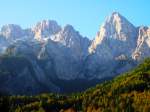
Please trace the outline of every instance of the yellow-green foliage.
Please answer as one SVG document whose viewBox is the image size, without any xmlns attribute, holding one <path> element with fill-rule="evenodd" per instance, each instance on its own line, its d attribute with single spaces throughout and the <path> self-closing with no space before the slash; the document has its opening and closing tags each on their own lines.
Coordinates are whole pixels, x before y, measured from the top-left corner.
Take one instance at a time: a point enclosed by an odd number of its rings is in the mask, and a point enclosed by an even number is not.
<svg viewBox="0 0 150 112">
<path fill-rule="evenodd" d="M 139 112 L 149 112 L 150 110 L 150 59 L 148 58 L 141 64 L 133 70 L 127 73 L 121 75 L 117 77 L 110 81 L 105 82 L 101 84 L 98 84 L 96 87 L 88 89 L 88 90 L 82 93 L 75 94 L 69 95 L 47 94 L 44 94 L 36 96 L 14 96 L 0 97 L 0 110 L 4 110 L 6 112 L 8 111 L 13 112 L 53 112 L 51 111 L 59 112 L 59 111 L 63 112 L 67 112 L 71 111 L 74 112 L 78 111 L 93 112 L 130 112 L 134 111 Z"/>
</svg>

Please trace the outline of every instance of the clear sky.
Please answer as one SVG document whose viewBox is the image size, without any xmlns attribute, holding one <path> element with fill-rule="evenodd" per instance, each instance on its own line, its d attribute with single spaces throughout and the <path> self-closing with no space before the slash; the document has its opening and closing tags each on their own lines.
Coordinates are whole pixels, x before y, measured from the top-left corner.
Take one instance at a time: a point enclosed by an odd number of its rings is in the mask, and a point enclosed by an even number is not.
<svg viewBox="0 0 150 112">
<path fill-rule="evenodd" d="M 73 25 L 75 29 L 79 31 L 83 36 L 88 36 L 89 38 L 93 38 L 98 30 L 103 21 L 105 20 L 106 16 L 110 15 L 113 11 L 116 11 L 120 13 L 124 16 L 136 26 L 143 25 L 145 25 L 150 26 L 150 0 L 0 0 L 0 27 L 5 24 L 13 23 L 14 24 L 18 24 L 25 28 L 33 26 L 35 23 L 44 19 L 56 20 L 60 25 L 64 26 L 65 24 L 69 24 Z"/>
</svg>

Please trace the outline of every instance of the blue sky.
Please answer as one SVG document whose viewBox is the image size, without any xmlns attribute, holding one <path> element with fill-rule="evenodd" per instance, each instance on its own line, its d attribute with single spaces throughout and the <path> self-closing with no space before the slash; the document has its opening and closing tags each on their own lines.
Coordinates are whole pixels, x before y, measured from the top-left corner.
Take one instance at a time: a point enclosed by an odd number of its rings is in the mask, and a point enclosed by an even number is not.
<svg viewBox="0 0 150 112">
<path fill-rule="evenodd" d="M 88 36 L 89 38 L 93 38 L 96 34 L 96 33 L 99 29 L 100 26 L 107 16 L 111 14 L 114 10 L 120 13 L 124 16 L 136 26 L 143 25 L 145 25 L 150 26 L 150 0 L 0 0 L 0 27 L 5 24 L 11 23 L 20 25 L 24 28 L 30 27 L 34 25 L 35 23 L 44 19 L 49 19 L 56 20 L 60 25 L 64 26 L 65 24 L 69 24 L 73 25 L 75 29 L 76 29 L 84 36 Z"/>
</svg>

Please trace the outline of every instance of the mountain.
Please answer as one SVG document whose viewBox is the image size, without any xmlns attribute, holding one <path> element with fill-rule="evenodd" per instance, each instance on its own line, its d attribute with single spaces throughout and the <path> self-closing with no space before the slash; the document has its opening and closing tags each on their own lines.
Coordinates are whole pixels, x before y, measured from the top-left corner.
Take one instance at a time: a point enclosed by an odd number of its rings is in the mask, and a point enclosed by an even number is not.
<svg viewBox="0 0 150 112">
<path fill-rule="evenodd" d="M 93 41 L 90 47 L 89 48 L 89 53 L 96 52 L 96 54 L 101 54 L 99 55 L 102 60 L 106 57 L 112 59 L 115 57 L 120 56 L 118 55 L 123 54 L 127 56 L 130 56 L 131 52 L 132 53 L 136 46 L 137 35 L 137 31 L 136 27 L 131 24 L 131 23 L 118 13 L 114 12 L 110 17 L 108 17 L 104 24 L 101 26 L 100 30 L 97 35 L 95 39 Z M 126 51 L 128 50 L 129 52 Z M 103 55 L 101 55 L 102 53 Z M 106 56 L 104 57 L 102 56 Z"/>
<path fill-rule="evenodd" d="M 48 37 L 57 33 L 61 30 L 61 28 L 57 23 L 56 21 L 50 20 L 44 20 L 42 21 L 37 23 L 32 29 L 32 30 L 34 34 L 35 39 L 39 39 L 40 41 L 40 39 Z"/>
<path fill-rule="evenodd" d="M 1 29 L 1 35 L 5 37 L 7 39 L 14 39 L 18 38 L 23 37 L 23 31 L 21 27 L 17 25 L 11 24 L 10 24 L 3 26 Z"/>
<path fill-rule="evenodd" d="M 61 31 L 56 35 L 54 35 L 51 39 L 56 42 L 58 42 L 67 47 L 71 49 L 74 54 L 76 54 L 78 59 L 82 59 L 80 58 L 87 56 L 88 52 L 88 50 L 87 49 L 90 43 L 89 39 L 85 37 L 82 37 L 79 33 L 79 32 L 74 29 L 73 26 L 69 25 L 67 25 L 61 30 L 63 31 Z"/>
<path fill-rule="evenodd" d="M 132 53 L 132 57 L 134 60 L 138 60 L 143 59 L 146 57 L 149 57 L 150 55 L 149 56 L 150 50 L 149 51 L 150 43 L 150 28 L 146 27 L 142 27 L 144 26 L 138 28 L 138 36 L 136 48 L 134 52 Z"/>
<path fill-rule="evenodd" d="M 12 24 L 5 25 L 1 28 L 0 35 L 0 53 L 2 58 L 0 58 L 1 65 L 5 65 L 5 67 L 1 66 L 0 67 L 1 72 L 4 68 L 10 73 L 3 78 L 3 73 L 0 77 L 3 81 L 1 83 L 1 88 L 6 88 L 0 90 L 3 92 L 7 92 L 11 94 L 24 94 L 20 92 L 25 90 L 25 94 L 34 94 L 43 92 L 47 91 L 56 92 L 72 92 L 77 90 L 81 91 L 99 82 L 110 79 L 120 74 L 128 71 L 139 64 L 144 59 L 150 56 L 150 29 L 145 26 L 141 26 L 137 27 L 130 23 L 127 19 L 117 12 L 113 12 L 106 20 L 100 28 L 96 36 L 93 40 L 89 40 L 87 37 L 83 37 L 79 32 L 75 30 L 73 26 L 67 25 L 63 27 L 59 25 L 56 21 L 52 20 L 44 20 L 38 23 L 31 28 L 23 29 L 20 26 Z M 25 80 L 25 76 L 27 79 L 32 81 L 29 84 L 24 82 L 19 80 Z M 15 67 L 13 70 L 9 69 L 9 65 L 13 66 L 14 63 Z M 14 84 L 18 84 L 17 89 L 12 89 Z M 17 69 L 19 67 L 18 63 L 23 65 L 18 72 Z M 83 87 L 78 86 L 77 83 L 80 84 L 84 81 Z M 36 89 L 31 85 L 38 85 Z M 23 59 L 26 63 L 21 64 Z M 4 62 L 8 60 L 8 65 Z M 16 62 L 13 62 L 15 58 Z M 30 91 L 26 91 L 29 88 Z M 16 76 L 12 75 L 15 74 Z"/>
<path fill-rule="evenodd" d="M 4 57 L 0 57 L 1 62 L 0 63 L 0 83 L 0 91 L 1 93 L 18 94 L 18 93 L 21 94 L 35 94 L 41 92 L 45 92 L 52 91 L 54 92 L 59 91 L 59 87 L 58 87 L 50 82 L 44 74 L 42 74 L 42 70 L 41 72 L 39 68 L 38 70 L 38 66 L 33 68 L 32 64 L 31 63 L 27 58 L 23 57 L 8 57 L 2 56 Z"/>
<path fill-rule="evenodd" d="M 132 61 L 132 57 L 131 56 L 134 51 L 136 47 L 137 38 L 138 34 L 137 32 L 138 32 L 137 28 L 133 25 L 125 18 L 123 16 L 116 12 L 115 12 L 111 15 L 109 16 L 100 28 L 100 31 L 99 31 L 89 47 L 89 58 L 86 63 L 87 63 L 86 70 L 91 71 L 93 72 L 91 74 L 89 71 L 88 75 L 93 76 L 93 73 L 97 75 L 96 77 L 97 77 L 101 78 L 109 75 L 111 76 L 122 73 L 124 71 L 126 71 L 132 68 L 132 64 L 128 64 L 128 60 L 130 62 Z M 117 68 L 114 66 L 119 66 L 118 63 L 119 61 L 119 63 L 122 61 L 126 61 L 126 64 L 123 66 L 125 67 Z M 94 65 L 94 69 L 93 67 Z"/>
<path fill-rule="evenodd" d="M 46 112 L 50 111 L 65 112 L 77 112 L 81 111 L 88 112 L 99 112 L 108 111 L 112 112 L 117 111 L 123 111 L 130 112 L 128 111 L 148 112 L 150 109 L 150 103 L 149 105 L 150 99 L 149 100 L 150 94 L 150 58 L 148 58 L 137 67 L 129 72 L 123 74 L 117 77 L 110 81 L 105 82 L 101 84 L 97 84 L 96 86 L 85 91 L 81 93 L 71 94 L 73 95 L 67 95 L 53 94 L 51 93 L 47 94 L 43 94 L 35 96 L 1 96 L 0 99 L 0 110 L 4 110 L 6 112 L 12 110 L 10 111 L 20 112 L 35 111 Z"/>
</svg>

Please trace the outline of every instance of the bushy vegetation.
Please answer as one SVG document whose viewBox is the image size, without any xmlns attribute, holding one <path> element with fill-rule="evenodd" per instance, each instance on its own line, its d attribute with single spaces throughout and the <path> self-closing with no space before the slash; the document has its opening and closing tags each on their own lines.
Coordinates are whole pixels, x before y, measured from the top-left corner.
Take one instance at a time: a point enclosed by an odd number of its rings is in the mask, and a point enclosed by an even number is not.
<svg viewBox="0 0 150 112">
<path fill-rule="evenodd" d="M 99 84 L 95 87 L 89 89 L 84 92 L 70 95 L 46 94 L 42 94 L 37 96 L 1 96 L 0 99 L 0 110 L 4 111 L 5 112 L 9 111 L 10 112 L 76 112 L 80 111 L 87 112 L 134 112 L 132 111 L 141 112 L 149 112 L 150 110 L 150 58 L 148 58 L 141 64 L 138 67 L 131 71 L 127 73 L 121 75 L 117 77 L 110 81 L 105 82 L 101 84 Z"/>
</svg>

